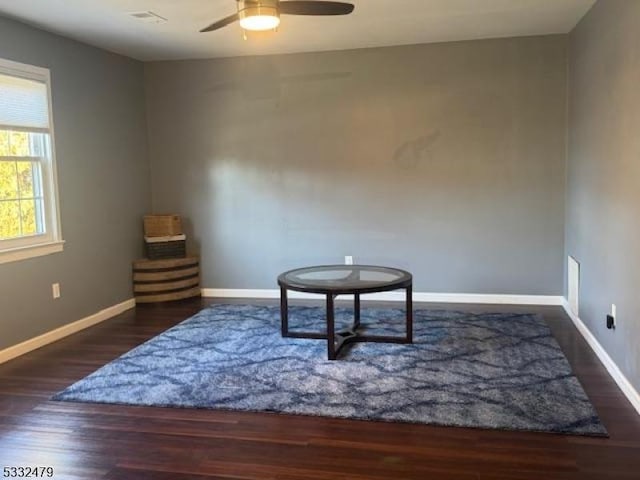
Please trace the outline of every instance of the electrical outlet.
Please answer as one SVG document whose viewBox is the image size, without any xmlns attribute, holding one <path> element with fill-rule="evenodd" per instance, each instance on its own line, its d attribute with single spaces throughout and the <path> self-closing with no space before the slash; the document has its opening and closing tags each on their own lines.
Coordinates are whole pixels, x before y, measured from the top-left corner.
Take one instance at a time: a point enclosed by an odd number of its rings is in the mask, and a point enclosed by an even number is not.
<svg viewBox="0 0 640 480">
<path fill-rule="evenodd" d="M 617 316 L 617 308 L 615 304 L 612 304 L 611 307 L 611 316 L 613 319 L 613 328 L 617 327 L 616 326 Z"/>
<path fill-rule="evenodd" d="M 353 256 L 345 256 L 345 265 L 353 265 Z"/>
<path fill-rule="evenodd" d="M 57 299 L 61 297 L 60 286 L 60 284 L 59 283 L 55 283 L 53 284 L 52 285 L 52 293 L 53 299 Z"/>
</svg>

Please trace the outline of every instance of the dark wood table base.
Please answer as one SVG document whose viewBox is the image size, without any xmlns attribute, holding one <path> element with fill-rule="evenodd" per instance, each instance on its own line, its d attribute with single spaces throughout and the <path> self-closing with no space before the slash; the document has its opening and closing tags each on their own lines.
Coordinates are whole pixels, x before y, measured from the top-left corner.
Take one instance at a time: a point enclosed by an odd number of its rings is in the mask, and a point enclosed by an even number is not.
<svg viewBox="0 0 640 480">
<path fill-rule="evenodd" d="M 350 328 L 335 332 L 335 310 L 334 301 L 338 294 L 326 294 L 326 314 L 327 328 L 326 333 L 316 332 L 289 332 L 287 287 L 281 286 L 281 332 L 283 337 L 291 338 L 326 339 L 328 348 L 328 360 L 335 360 L 345 346 L 353 343 L 366 342 L 407 344 L 413 343 L 413 317 L 412 294 L 412 285 L 406 287 L 406 298 L 405 302 L 406 312 L 406 337 L 368 335 L 359 333 L 358 330 L 361 325 L 360 320 L 360 294 L 354 294 L 354 320 Z"/>
</svg>

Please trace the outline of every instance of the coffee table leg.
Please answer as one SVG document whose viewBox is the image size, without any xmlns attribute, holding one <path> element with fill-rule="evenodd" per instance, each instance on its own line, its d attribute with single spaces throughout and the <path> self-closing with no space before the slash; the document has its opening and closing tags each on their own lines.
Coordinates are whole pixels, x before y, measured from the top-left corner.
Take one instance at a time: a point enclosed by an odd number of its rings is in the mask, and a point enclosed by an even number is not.
<svg viewBox="0 0 640 480">
<path fill-rule="evenodd" d="M 327 334 L 328 356 L 328 360 L 336 360 L 335 341 L 335 334 L 334 311 L 334 299 L 333 294 L 327 294 L 326 299 Z"/>
<path fill-rule="evenodd" d="M 354 322 L 353 326 L 355 331 L 360 325 L 360 294 L 355 294 L 354 297 Z"/>
<path fill-rule="evenodd" d="M 412 292 L 412 284 L 406 288 L 406 339 L 407 343 L 413 343 L 413 315 Z"/>
<path fill-rule="evenodd" d="M 281 287 L 281 297 L 280 301 L 281 317 L 281 334 L 284 338 L 288 336 L 288 305 L 287 290 L 285 287 Z"/>
</svg>

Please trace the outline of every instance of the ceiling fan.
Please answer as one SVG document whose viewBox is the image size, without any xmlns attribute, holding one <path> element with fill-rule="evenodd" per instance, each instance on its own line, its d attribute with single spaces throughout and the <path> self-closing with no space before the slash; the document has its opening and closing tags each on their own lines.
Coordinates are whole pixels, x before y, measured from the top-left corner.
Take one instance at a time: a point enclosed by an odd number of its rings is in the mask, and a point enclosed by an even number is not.
<svg viewBox="0 0 640 480">
<path fill-rule="evenodd" d="M 307 1 L 291 0 L 237 0 L 237 13 L 222 19 L 199 31 L 202 32 L 210 32 L 224 27 L 238 20 L 241 27 L 246 30 L 260 31 L 276 29 L 280 23 L 280 14 L 294 15 L 321 16 L 346 15 L 352 13 L 355 7 L 353 4 L 334 1 L 321 1 L 311 0 Z"/>
</svg>

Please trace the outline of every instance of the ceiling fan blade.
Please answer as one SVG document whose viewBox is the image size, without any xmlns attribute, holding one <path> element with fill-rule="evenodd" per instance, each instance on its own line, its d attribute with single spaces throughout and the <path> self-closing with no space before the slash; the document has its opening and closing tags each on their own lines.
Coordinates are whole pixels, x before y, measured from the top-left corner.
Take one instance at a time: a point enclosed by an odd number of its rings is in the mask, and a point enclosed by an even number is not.
<svg viewBox="0 0 640 480">
<path fill-rule="evenodd" d="M 280 14 L 301 15 L 346 15 L 352 13 L 355 7 L 353 4 L 333 1 L 304 1 L 293 0 L 289 1 L 280 1 L 279 6 Z"/>
<path fill-rule="evenodd" d="M 210 32 L 224 27 L 240 19 L 237 13 L 222 19 L 216 22 L 201 30 L 200 31 L 201 33 Z"/>
</svg>

